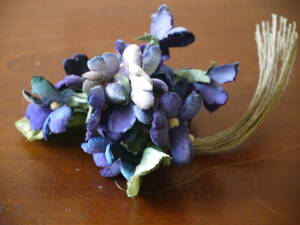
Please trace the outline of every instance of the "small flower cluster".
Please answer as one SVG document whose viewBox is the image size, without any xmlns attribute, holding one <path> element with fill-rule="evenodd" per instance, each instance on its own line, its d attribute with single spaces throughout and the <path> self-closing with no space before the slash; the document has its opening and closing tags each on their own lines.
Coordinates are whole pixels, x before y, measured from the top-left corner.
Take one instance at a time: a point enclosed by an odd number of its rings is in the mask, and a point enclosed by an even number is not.
<svg viewBox="0 0 300 225">
<path fill-rule="evenodd" d="M 22 92 L 24 96 L 30 103 L 26 112 L 26 117 L 16 122 L 17 127 L 29 140 L 46 139 L 53 133 L 57 134 L 63 132 L 70 127 L 86 124 L 86 130 L 85 141 L 81 146 L 85 153 L 91 154 L 96 165 L 102 168 L 99 173 L 105 177 L 114 177 L 120 174 L 128 181 L 127 196 L 134 196 L 138 194 L 141 178 L 155 169 L 161 164 L 167 165 L 171 162 L 178 165 L 184 165 L 189 164 L 193 156 L 193 138 L 189 130 L 191 120 L 196 116 L 203 104 L 211 113 L 226 103 L 228 96 L 224 89 L 219 85 L 235 80 L 239 67 L 239 63 L 227 64 L 217 66 L 213 63 L 208 70 L 203 70 L 187 68 L 174 70 L 167 66 L 165 62 L 170 57 L 169 48 L 185 46 L 193 42 L 195 38 L 193 34 L 185 28 L 174 26 L 172 14 L 166 5 L 162 5 L 151 17 L 151 25 L 150 32 L 139 38 L 147 43 L 140 45 L 128 43 L 118 39 L 115 43 L 115 53 L 105 53 L 89 59 L 86 55 L 78 54 L 64 61 L 64 66 L 67 76 L 61 81 L 54 85 L 42 77 L 32 77 L 32 94 L 27 91 Z"/>
</svg>

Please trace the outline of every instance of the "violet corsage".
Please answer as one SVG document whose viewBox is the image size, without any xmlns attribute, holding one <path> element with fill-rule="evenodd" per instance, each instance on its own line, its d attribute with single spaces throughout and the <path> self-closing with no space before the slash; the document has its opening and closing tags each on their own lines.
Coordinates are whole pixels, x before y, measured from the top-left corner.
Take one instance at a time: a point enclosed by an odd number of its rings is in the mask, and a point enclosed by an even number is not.
<svg viewBox="0 0 300 225">
<path fill-rule="evenodd" d="M 191 162 L 194 154 L 193 141 L 193 136 L 190 132 L 190 124 L 203 105 L 208 111 L 213 112 L 226 103 L 228 96 L 221 84 L 234 81 L 239 69 L 239 62 L 217 66 L 213 63 L 208 70 L 192 69 L 193 68 L 173 69 L 166 65 L 166 61 L 170 56 L 169 48 L 190 45 L 195 39 L 194 34 L 185 28 L 173 26 L 173 17 L 167 5 L 162 5 L 151 17 L 150 33 L 146 33 L 138 39 L 146 42 L 139 45 L 118 40 L 115 43 L 116 52 L 99 55 L 89 59 L 86 55 L 78 54 L 64 61 L 64 66 L 67 76 L 55 85 L 39 75 L 32 78 L 32 91 L 23 91 L 23 95 L 29 103 L 26 112 L 26 116 L 16 122 L 17 129 L 29 140 L 50 139 L 52 134 L 58 134 L 66 131 L 71 127 L 85 125 L 86 129 L 85 141 L 81 145 L 82 150 L 91 155 L 97 167 L 101 168 L 100 172 L 101 176 L 110 178 L 122 175 L 127 181 L 127 196 L 132 197 L 137 195 L 140 188 L 142 177 L 161 166 L 173 163 L 177 165 L 185 165 Z"/>
</svg>

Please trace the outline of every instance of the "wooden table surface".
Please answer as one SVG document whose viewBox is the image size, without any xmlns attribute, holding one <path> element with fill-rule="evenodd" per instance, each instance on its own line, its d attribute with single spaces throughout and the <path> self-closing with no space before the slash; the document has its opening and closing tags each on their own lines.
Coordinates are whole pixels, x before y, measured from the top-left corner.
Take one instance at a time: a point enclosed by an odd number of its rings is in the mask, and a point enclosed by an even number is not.
<svg viewBox="0 0 300 225">
<path fill-rule="evenodd" d="M 171 167 L 162 170 L 146 178 L 140 196 L 136 198 L 127 198 L 125 192 L 117 188 L 113 180 L 100 177 L 98 171 L 91 158 L 80 149 L 81 133 L 76 131 L 71 134 L 63 135 L 48 143 L 42 142 L 28 142 L 15 130 L 14 121 L 24 114 L 26 103 L 22 98 L 21 93 L 22 88 L 30 88 L 30 79 L 32 75 L 44 75 L 52 81 L 57 81 L 63 77 L 62 60 L 80 51 L 90 56 L 113 50 L 113 42 L 119 38 L 129 41 L 149 30 L 149 15 L 156 10 L 161 1 L 103 1 L 63 1 L 59 0 L 45 1 L 32 0 L 16 1 L 0 1 L 0 70 L 1 74 L 0 151 L 0 225 L 30 225 L 153 224 L 248 225 L 252 224 L 293 225 L 300 224 L 300 87 L 300 54 L 296 61 L 294 72 L 295 76 L 279 105 L 250 139 L 231 154 L 212 156 L 197 156 L 190 165 L 183 167 Z M 173 67 L 187 67 L 206 68 L 212 59 L 221 64 L 238 60 L 242 63 L 240 73 L 236 83 L 225 86 L 231 96 L 227 105 L 212 115 L 203 109 L 193 124 L 193 131 L 198 137 L 215 133 L 227 127 L 238 119 L 246 109 L 254 90 L 258 75 L 258 67 L 254 34 L 255 24 L 263 20 L 270 20 L 271 13 L 280 14 L 300 24 L 300 0 L 228 0 L 184 1 L 166 1 L 175 15 L 175 23 L 180 26 L 185 26 L 195 33 L 197 41 L 186 48 L 171 49 L 172 59 L 167 63 Z M 124 182 L 117 180 L 123 188 Z"/>
</svg>

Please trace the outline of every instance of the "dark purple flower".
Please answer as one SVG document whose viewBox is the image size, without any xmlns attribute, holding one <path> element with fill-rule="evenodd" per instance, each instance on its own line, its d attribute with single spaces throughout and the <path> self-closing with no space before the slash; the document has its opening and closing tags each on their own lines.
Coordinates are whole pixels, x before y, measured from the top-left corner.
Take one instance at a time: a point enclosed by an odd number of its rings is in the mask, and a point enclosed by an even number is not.
<svg viewBox="0 0 300 225">
<path fill-rule="evenodd" d="M 156 78 L 152 78 L 153 86 L 153 91 L 155 95 L 159 95 L 159 96 L 163 94 L 168 91 L 168 87 L 166 83 L 162 80 Z"/>
<path fill-rule="evenodd" d="M 192 159 L 194 151 L 193 145 L 191 140 L 189 136 L 189 131 L 187 126 L 180 126 L 175 128 L 170 131 L 170 138 L 171 150 L 172 162 L 177 165 L 185 165 L 189 164 Z"/>
<path fill-rule="evenodd" d="M 80 76 L 84 73 L 90 70 L 88 69 L 87 64 L 88 58 L 86 55 L 82 54 L 76 54 L 69 58 L 68 58 L 64 60 L 63 65 L 65 71 L 67 75 L 72 74 L 74 74 Z"/>
<path fill-rule="evenodd" d="M 192 91 L 192 92 L 186 99 L 181 109 L 180 114 L 180 118 L 186 120 L 190 120 L 194 118 L 199 111 L 202 104 L 202 100 L 201 95 L 197 93 L 194 91 Z"/>
<path fill-rule="evenodd" d="M 183 99 L 184 99 L 193 91 L 193 87 L 192 83 L 190 83 L 187 79 L 183 78 L 184 79 L 179 79 L 176 83 L 173 90 L 175 92 Z"/>
<path fill-rule="evenodd" d="M 167 92 L 161 96 L 160 99 L 159 106 L 161 110 L 163 110 L 168 118 L 176 117 L 178 114 L 180 110 L 182 103 L 182 101 L 178 94 L 174 92 Z"/>
<path fill-rule="evenodd" d="M 169 59 L 169 47 L 180 47 L 185 46 L 191 43 L 195 40 L 195 36 L 189 31 L 183 27 L 174 27 L 173 17 L 167 5 L 164 4 L 159 7 L 156 13 L 151 15 L 151 24 L 150 33 L 156 37 L 159 41 L 160 46 L 162 51 L 162 56 L 164 60 Z"/>
<path fill-rule="evenodd" d="M 30 104 L 27 106 L 26 113 L 26 118 L 30 121 L 30 125 L 31 129 L 36 130 L 41 130 L 46 119 L 52 110 L 51 110 L 49 106 L 40 106 L 36 104 Z"/>
<path fill-rule="evenodd" d="M 109 178 L 115 177 L 119 175 L 120 173 L 120 167 L 121 163 L 120 160 L 116 160 L 118 161 L 114 161 L 111 165 L 109 165 L 100 171 L 101 176 Z"/>
<path fill-rule="evenodd" d="M 170 91 L 171 90 L 172 90 L 175 84 L 175 78 L 173 72 L 173 70 L 169 67 L 168 66 L 163 64 L 163 65 L 159 67 L 158 71 L 157 71 L 153 74 L 152 74 L 151 78 L 156 78 L 161 80 L 166 83 Z"/>
<path fill-rule="evenodd" d="M 100 153 L 104 153 L 107 146 L 110 142 L 110 140 L 106 138 L 102 137 L 93 137 L 88 140 L 88 141 L 81 144 L 81 147 L 84 151 L 85 152 L 89 154 Z"/>
<path fill-rule="evenodd" d="M 67 128 L 72 114 L 72 112 L 71 108 L 65 105 L 63 105 L 50 113 L 46 119 L 43 125 L 43 135 L 46 140 L 50 134 L 54 133 L 56 134 L 64 132 Z"/>
<path fill-rule="evenodd" d="M 80 77 L 76 75 L 67 75 L 69 76 L 65 76 L 65 78 L 57 83 L 55 84 L 55 88 L 59 90 L 62 90 L 66 88 L 69 88 L 73 90 L 80 90 L 82 89 L 83 79 Z"/>
<path fill-rule="evenodd" d="M 205 107 L 211 112 L 215 111 L 216 110 L 221 106 L 227 103 L 228 95 L 225 90 L 221 86 L 211 85 L 202 84 L 198 83 L 194 83 L 194 89 L 199 93 L 200 93 L 203 98 Z"/>
<path fill-rule="evenodd" d="M 168 120 L 164 112 L 162 111 L 156 111 L 158 112 L 154 112 L 153 115 L 152 126 L 150 130 L 150 137 L 154 144 L 158 145 L 159 146 L 165 146 L 169 145 L 169 131 Z"/>
<path fill-rule="evenodd" d="M 234 81 L 239 70 L 239 64 L 240 63 L 236 62 L 232 64 L 226 64 L 219 66 L 214 66 L 208 70 L 208 74 L 213 82 L 210 84 L 195 83 L 193 84 L 194 88 L 194 90 L 198 92 L 202 97 L 204 102 L 204 106 L 211 112 L 215 111 L 216 110 L 221 106 L 227 103 L 228 95 L 225 90 L 220 86 L 215 85 L 217 84 L 221 84 L 229 82 Z"/>
<path fill-rule="evenodd" d="M 133 105 L 129 105 L 120 108 L 113 111 L 109 118 L 108 126 L 109 130 L 118 133 L 123 133 L 130 129 L 135 124 L 136 120 L 136 118 Z"/>
</svg>

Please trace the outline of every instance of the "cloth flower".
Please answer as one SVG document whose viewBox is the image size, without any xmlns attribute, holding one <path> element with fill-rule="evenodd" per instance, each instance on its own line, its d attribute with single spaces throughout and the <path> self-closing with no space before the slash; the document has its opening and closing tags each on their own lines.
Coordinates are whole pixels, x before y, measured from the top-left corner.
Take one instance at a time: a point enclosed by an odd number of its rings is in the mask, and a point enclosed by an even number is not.
<svg viewBox="0 0 300 225">
<path fill-rule="evenodd" d="M 183 27 L 174 27 L 174 21 L 173 16 L 169 9 L 167 5 L 163 4 L 158 8 L 157 12 L 151 15 L 151 22 L 150 33 L 158 39 L 161 50 L 163 59 L 165 60 L 169 58 L 169 47 L 180 47 L 185 46 L 193 42 L 195 39 L 195 35 Z"/>
<path fill-rule="evenodd" d="M 198 92 L 203 97 L 204 105 L 210 112 L 213 112 L 223 105 L 227 103 L 228 95 L 224 88 L 220 86 L 218 86 L 218 84 L 222 84 L 230 82 L 235 81 L 237 74 L 239 70 L 239 62 L 237 62 L 230 64 L 226 64 L 218 66 L 214 66 L 208 70 L 207 74 L 211 79 L 212 82 L 210 84 L 198 83 L 194 83 L 194 90 Z"/>
</svg>

